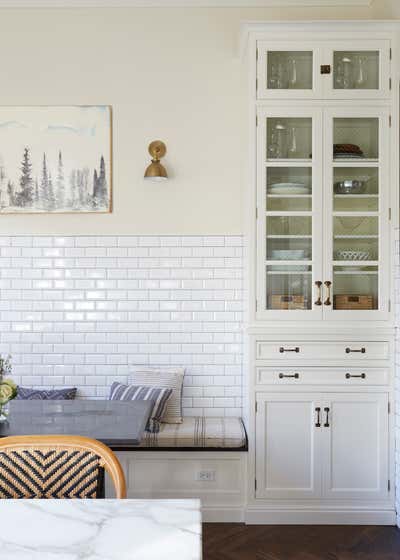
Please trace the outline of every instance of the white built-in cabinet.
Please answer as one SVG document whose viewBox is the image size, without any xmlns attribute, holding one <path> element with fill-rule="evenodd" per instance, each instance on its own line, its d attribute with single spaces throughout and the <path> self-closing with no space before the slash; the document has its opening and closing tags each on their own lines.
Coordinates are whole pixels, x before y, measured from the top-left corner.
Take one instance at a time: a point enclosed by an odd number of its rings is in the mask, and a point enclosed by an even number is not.
<svg viewBox="0 0 400 560">
<path fill-rule="evenodd" d="M 267 523 L 394 523 L 393 374 L 394 370 L 393 267 L 393 231 L 398 222 L 398 85 L 398 25 L 385 22 L 246 23 L 243 27 L 249 62 L 250 106 L 250 161 L 248 271 L 249 314 L 248 329 L 249 452 L 247 521 Z"/>
<path fill-rule="evenodd" d="M 257 451 L 262 459 L 257 461 L 257 498 L 301 500 L 305 499 L 350 500 L 386 500 L 389 494 L 388 479 L 388 395 L 379 393 L 296 393 L 286 392 L 272 395 L 261 393 L 257 395 L 257 414 L 256 431 L 258 436 Z"/>
</svg>

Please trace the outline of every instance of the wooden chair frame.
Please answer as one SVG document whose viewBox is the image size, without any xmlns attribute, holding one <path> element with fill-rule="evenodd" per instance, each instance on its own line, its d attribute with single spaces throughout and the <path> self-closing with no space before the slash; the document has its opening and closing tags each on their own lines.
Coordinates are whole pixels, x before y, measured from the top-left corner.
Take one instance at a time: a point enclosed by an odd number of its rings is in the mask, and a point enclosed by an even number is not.
<svg viewBox="0 0 400 560">
<path fill-rule="evenodd" d="M 97 440 L 82 436 L 54 435 L 28 435 L 26 436 L 13 436 L 0 438 L 0 452 L 17 450 L 16 451 L 31 449 L 39 450 L 45 448 L 53 449 L 58 451 L 67 450 L 77 450 L 93 452 L 100 458 L 100 465 L 109 475 L 113 483 L 117 499 L 125 499 L 127 493 L 125 476 L 121 465 L 118 459 L 112 450 L 104 444 Z"/>
</svg>

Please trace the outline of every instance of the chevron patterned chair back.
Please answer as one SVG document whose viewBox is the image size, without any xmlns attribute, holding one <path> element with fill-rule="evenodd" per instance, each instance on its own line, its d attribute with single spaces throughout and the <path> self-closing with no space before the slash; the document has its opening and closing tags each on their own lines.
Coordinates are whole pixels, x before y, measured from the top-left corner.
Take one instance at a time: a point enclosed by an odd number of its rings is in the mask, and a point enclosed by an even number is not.
<svg viewBox="0 0 400 560">
<path fill-rule="evenodd" d="M 13 436 L 0 439 L 0 499 L 60 499 L 99 498 L 103 480 L 104 470 L 109 474 L 114 485 L 116 497 L 121 499 L 126 497 L 126 486 L 125 477 L 121 466 L 116 456 L 107 446 L 96 440 L 80 436 L 63 436 L 59 435 L 41 436 Z"/>
</svg>

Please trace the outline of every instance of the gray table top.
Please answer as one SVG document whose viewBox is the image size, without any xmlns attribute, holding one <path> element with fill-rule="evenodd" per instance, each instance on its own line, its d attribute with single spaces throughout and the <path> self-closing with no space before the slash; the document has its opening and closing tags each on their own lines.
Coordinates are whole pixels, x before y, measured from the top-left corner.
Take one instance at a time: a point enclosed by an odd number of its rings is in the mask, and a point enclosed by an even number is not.
<svg viewBox="0 0 400 560">
<path fill-rule="evenodd" d="M 49 435 L 58 434 L 87 436 L 98 440 L 115 450 L 127 449 L 139 445 L 153 405 L 152 401 L 101 401 L 77 400 L 73 401 L 37 400 L 11 401 L 8 421 L 0 423 L 0 437 L 19 435 Z"/>
</svg>

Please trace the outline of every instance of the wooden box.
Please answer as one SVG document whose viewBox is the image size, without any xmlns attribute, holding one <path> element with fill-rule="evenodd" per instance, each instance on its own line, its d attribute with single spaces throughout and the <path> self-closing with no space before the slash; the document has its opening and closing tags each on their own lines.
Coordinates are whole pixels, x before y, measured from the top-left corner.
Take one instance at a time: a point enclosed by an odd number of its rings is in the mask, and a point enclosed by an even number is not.
<svg viewBox="0 0 400 560">
<path fill-rule="evenodd" d="M 369 295 L 335 295 L 334 298 L 334 308 L 338 310 L 369 310 L 374 309 L 374 300 L 373 296 Z"/>
<path fill-rule="evenodd" d="M 270 309 L 287 310 L 302 310 L 307 309 L 307 301 L 304 295 L 272 295 L 270 298 Z"/>
</svg>

